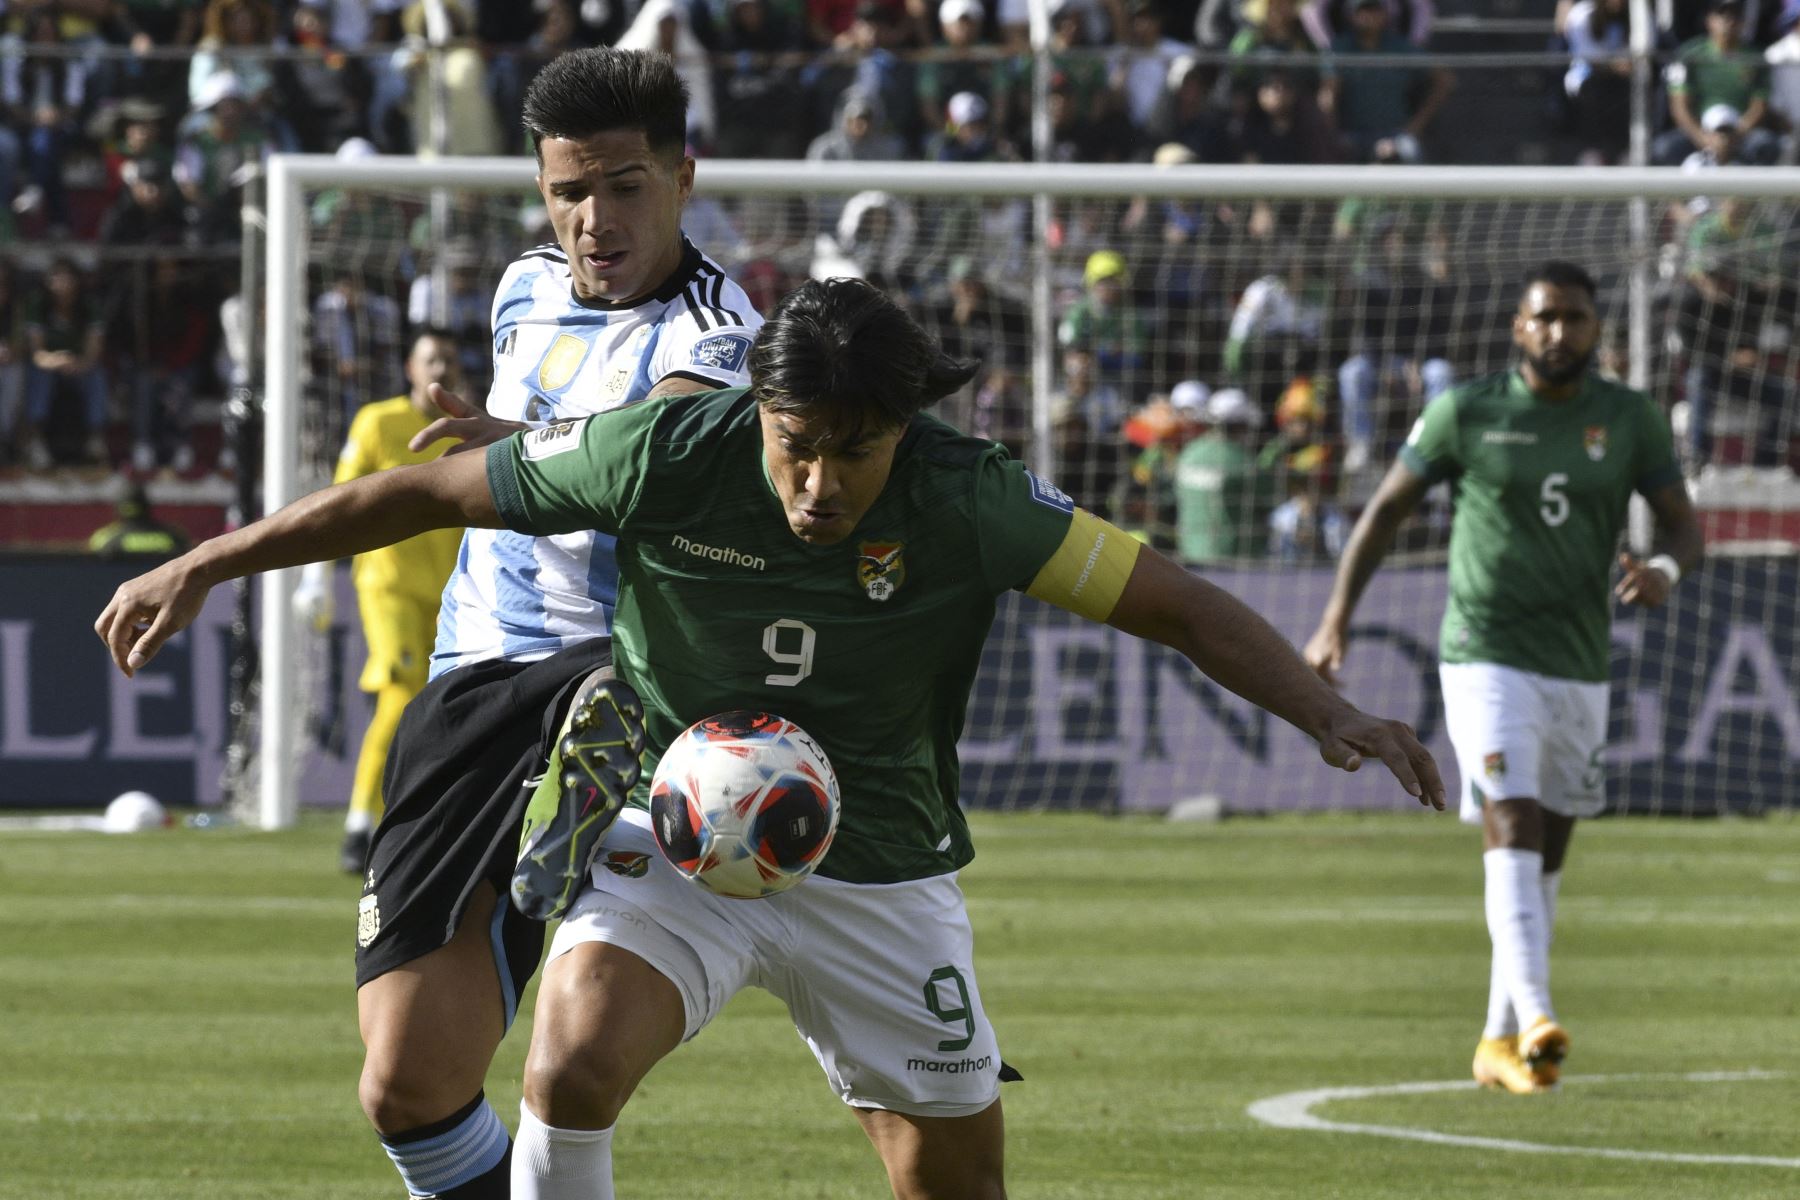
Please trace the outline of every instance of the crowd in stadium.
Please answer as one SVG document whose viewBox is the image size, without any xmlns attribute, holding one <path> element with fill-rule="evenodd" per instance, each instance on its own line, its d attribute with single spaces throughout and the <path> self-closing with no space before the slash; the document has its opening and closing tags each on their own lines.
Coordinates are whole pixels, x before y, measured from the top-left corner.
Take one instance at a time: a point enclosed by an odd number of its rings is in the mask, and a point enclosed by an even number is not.
<svg viewBox="0 0 1800 1200">
<path fill-rule="evenodd" d="M 399 0 L 7 0 L 0 78 L 0 468 L 40 472 L 81 465 L 192 477 L 233 465 L 199 409 L 251 378 L 236 333 L 240 204 L 245 168 L 282 149 L 339 154 L 518 153 L 522 91 L 542 64 L 572 45 L 607 44 L 668 50 L 691 90 L 690 147 L 703 156 L 968 162 L 1033 159 L 1033 66 L 1026 0 L 445 0 L 450 29 L 433 31 L 426 4 Z M 1458 262 L 1443 225 L 1409 207 L 1158 204 L 1064 205 L 1057 214 L 1057 440 L 1068 477 L 1099 506 L 1176 538 L 1179 463 L 1191 443 L 1242 446 L 1257 475 L 1258 511 L 1287 513 L 1252 539 L 1281 546 L 1301 497 L 1303 544 L 1329 545 L 1339 518 L 1315 498 L 1382 457 L 1424 401 L 1454 381 L 1505 362 L 1484 297 L 1510 281 Z M 1458 161 L 1482 114 L 1446 103 L 1471 75 L 1434 41 L 1434 0 L 1049 0 L 1048 157 L 1064 162 L 1291 163 Z M 1029 435 L 1030 324 L 1014 263 L 1029 233 L 1026 207 L 990 206 L 926 223 L 901 200 L 872 192 L 768 219 L 704 200 L 690 212 L 690 232 L 768 304 L 806 274 L 862 274 L 904 301 L 951 350 L 983 357 L 983 375 L 948 415 L 973 430 L 1019 446 Z M 396 393 L 406 335 L 429 320 L 465 335 L 473 388 L 487 371 L 486 315 L 497 267 L 544 233 L 541 218 L 462 204 L 446 237 L 420 213 L 345 191 L 311 205 L 317 246 L 391 246 L 379 268 L 314 276 L 313 369 L 342 425 L 361 403 Z M 1716 454 L 1714 396 L 1751 414 L 1731 453 L 1745 462 L 1785 462 L 1795 421 L 1792 359 L 1760 331 L 1792 323 L 1795 289 L 1767 248 L 1793 239 L 1742 204 L 1674 206 L 1657 225 L 1681 262 L 1660 300 L 1678 365 L 1659 368 L 1664 402 L 1688 401 L 1684 453 L 1696 467 Z M 1800 114 L 1800 0 L 1677 1 L 1658 30 L 1653 162 L 1689 167 L 1793 162 Z M 1543 99 L 1563 160 L 1595 165 L 1626 160 L 1631 116 L 1630 7 L 1624 0 L 1579 0 L 1545 13 L 1544 32 L 1569 57 Z M 1298 458 L 1310 491 L 1266 469 Z M 1247 552 L 1199 542 L 1181 548 L 1197 559 Z"/>
</svg>

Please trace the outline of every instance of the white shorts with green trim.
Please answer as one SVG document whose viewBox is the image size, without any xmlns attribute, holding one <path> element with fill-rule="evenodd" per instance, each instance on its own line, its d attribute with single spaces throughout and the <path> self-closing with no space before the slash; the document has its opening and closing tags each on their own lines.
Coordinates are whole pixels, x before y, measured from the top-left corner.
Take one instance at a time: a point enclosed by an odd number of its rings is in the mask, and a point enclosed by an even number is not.
<svg viewBox="0 0 1800 1200">
<path fill-rule="evenodd" d="M 1462 780 L 1460 813 L 1463 821 L 1480 825 L 1484 805 L 1489 800 L 1534 799 L 1548 811 L 1576 819 L 1597 816 L 1605 807 L 1604 753 L 1608 708 L 1608 685 L 1552 677 L 1492 663 L 1443 663 L 1440 672 L 1447 726 Z"/>
<path fill-rule="evenodd" d="M 745 986 L 761 987 L 782 999 L 840 1099 L 852 1106 L 930 1117 L 957 1117 L 981 1112 L 997 1099 L 1001 1064 L 996 1038 L 981 1002 L 972 963 L 973 935 L 955 873 L 897 884 L 861 885 L 814 877 L 788 892 L 757 901 L 715 897 L 679 875 L 657 850 L 645 811 L 628 808 L 604 840 L 589 884 L 555 934 L 551 959 L 586 941 L 612 943 L 643 958 L 674 983 L 683 998 L 687 1038 L 692 1038 Z"/>
</svg>

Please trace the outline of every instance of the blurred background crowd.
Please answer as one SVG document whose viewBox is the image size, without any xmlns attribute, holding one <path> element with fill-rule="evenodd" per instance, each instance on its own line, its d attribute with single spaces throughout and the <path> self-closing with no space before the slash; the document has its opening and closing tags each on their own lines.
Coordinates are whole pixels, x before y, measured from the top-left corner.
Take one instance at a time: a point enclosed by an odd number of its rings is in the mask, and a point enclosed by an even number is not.
<svg viewBox="0 0 1800 1200">
<path fill-rule="evenodd" d="M 1028 0 L 66 0 L 0 0 L 0 486 L 79 489 L 111 475 L 208 485 L 238 471 L 219 417 L 256 379 L 240 282 L 246 185 L 269 153 L 493 155 L 525 152 L 518 110 L 533 73 L 563 49 L 594 43 L 665 50 L 692 90 L 689 137 L 696 156 L 834 161 L 1248 163 L 1661 163 L 1703 174 L 1716 166 L 1793 163 L 1800 116 L 1800 0 L 1461 0 L 1043 0 L 1049 43 L 1033 51 Z M 1453 383 L 1506 365 L 1512 287 L 1526 258 L 1556 253 L 1585 262 L 1622 291 L 1623 205 L 1100 201 L 1060 202 L 1041 236 L 1024 201 L 923 205 L 879 191 L 775 201 L 705 195 L 705 172 L 687 231 L 765 306 L 805 275 L 857 274 L 880 283 L 983 372 L 943 415 L 967 429 L 1030 450 L 1032 357 L 1050 335 L 1058 471 L 1077 498 L 1195 561 L 1269 554 L 1293 559 L 1334 554 L 1353 505 L 1425 402 Z M 359 405 L 405 391 L 400 368 L 411 331 L 434 324 L 457 334 L 472 393 L 486 385 L 490 292 L 506 262 L 549 234 L 536 198 L 459 195 L 432 213 L 421 199 L 346 189 L 311 196 L 310 373 L 330 445 Z M 1656 207 L 1655 392 L 1673 410 L 1684 461 L 1778 468 L 1800 462 L 1791 326 L 1799 306 L 1794 205 L 1699 201 Z M 1053 257 L 1051 320 L 1033 321 L 1026 259 L 1040 249 Z M 1601 345 L 1600 370 L 1622 375 L 1630 368 L 1616 321 Z"/>
</svg>

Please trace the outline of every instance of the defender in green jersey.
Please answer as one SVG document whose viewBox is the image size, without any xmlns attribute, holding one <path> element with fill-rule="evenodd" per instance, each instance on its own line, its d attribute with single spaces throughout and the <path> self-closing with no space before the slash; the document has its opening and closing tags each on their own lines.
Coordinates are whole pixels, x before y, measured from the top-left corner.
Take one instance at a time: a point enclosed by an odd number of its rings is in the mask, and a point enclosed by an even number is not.
<svg viewBox="0 0 1800 1200">
<path fill-rule="evenodd" d="M 899 1197 L 1003 1197 L 1002 1062 L 972 968 L 973 937 L 955 873 L 973 854 L 957 799 L 956 741 L 996 595 L 1012 588 L 1177 649 L 1216 680 L 1314 736 L 1327 763 L 1349 770 L 1377 757 L 1420 802 L 1443 807 L 1443 787 L 1431 758 L 1405 725 L 1362 714 L 1323 683 L 1268 624 L 1242 604 L 1090 514 L 987 443 L 962 437 L 919 411 L 967 378 L 892 301 L 859 280 L 804 284 L 765 327 L 751 358 L 752 388 L 647 403 L 519 436 L 480 455 L 455 455 L 329 488 L 122 587 L 95 626 L 123 670 L 134 671 L 195 616 L 210 584 L 241 573 L 352 553 L 442 524 L 617 532 L 621 587 L 614 628 L 617 681 L 640 693 L 653 754 L 690 721 L 733 707 L 763 706 L 801 722 L 831 755 L 844 791 L 843 818 L 831 856 L 807 884 L 761 902 L 727 901 L 681 881 L 656 853 L 642 809 L 628 808 L 607 834 L 588 885 L 562 924 L 540 990 L 513 1169 L 515 1197 L 611 1196 L 611 1129 L 640 1079 L 745 985 L 779 994 L 840 1097 L 855 1110 Z"/>
<path fill-rule="evenodd" d="M 1547 956 L 1555 901 L 1575 820 L 1602 811 L 1611 599 L 1654 607 L 1703 555 L 1702 539 L 1675 460 L 1667 423 L 1648 397 L 1589 373 L 1599 331 L 1593 280 L 1577 265 L 1550 261 L 1528 276 L 1512 326 L 1521 366 L 1451 390 L 1429 404 L 1349 539 L 1322 622 L 1306 647 L 1306 657 L 1328 681 L 1343 663 L 1353 608 L 1400 525 L 1432 484 L 1449 480 L 1456 496 L 1450 548 L 1450 594 L 1441 629 L 1440 656 L 1448 726 L 1463 778 L 1463 818 L 1483 825 L 1489 933 L 1493 944 L 1489 1015 L 1473 1066 L 1478 1081 L 1518 1092 L 1542 1091 L 1555 1083 L 1569 1042 L 1550 1005 Z M 1609 591 L 1609 575 L 1633 490 L 1646 496 L 1655 514 L 1662 551 L 1645 562 L 1620 553 L 1621 578 Z"/>
</svg>

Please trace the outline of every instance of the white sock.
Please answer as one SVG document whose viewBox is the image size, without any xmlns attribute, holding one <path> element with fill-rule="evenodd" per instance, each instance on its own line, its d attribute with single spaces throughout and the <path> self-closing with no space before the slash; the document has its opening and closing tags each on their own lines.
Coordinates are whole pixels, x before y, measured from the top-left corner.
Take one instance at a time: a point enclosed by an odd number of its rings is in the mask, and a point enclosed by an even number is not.
<svg viewBox="0 0 1800 1200">
<path fill-rule="evenodd" d="M 1544 872 L 1541 877 L 1541 891 L 1543 898 L 1546 934 L 1546 949 L 1553 940 L 1555 919 L 1562 877 L 1561 869 L 1555 872 Z"/>
<path fill-rule="evenodd" d="M 1515 1012 L 1520 1021 L 1534 1021 L 1541 1016 L 1553 1016 L 1548 987 L 1548 928 L 1542 879 L 1542 853 L 1516 849 L 1495 849 L 1484 853 L 1486 911 L 1495 969 L 1502 975 Z M 1490 1030 L 1488 1036 L 1505 1036 Z"/>
<path fill-rule="evenodd" d="M 610 1146 L 614 1127 L 601 1130 L 578 1130 L 550 1127 L 539 1120 L 522 1100 L 520 1122 L 514 1142 L 511 1179 L 512 1200 L 614 1200 Z"/>
<path fill-rule="evenodd" d="M 1482 1037 L 1490 1039 L 1516 1036 L 1520 1031 L 1517 1015 L 1513 1008 L 1511 995 L 1502 966 L 1498 948 L 1491 951 L 1490 984 L 1486 1025 Z"/>
</svg>

